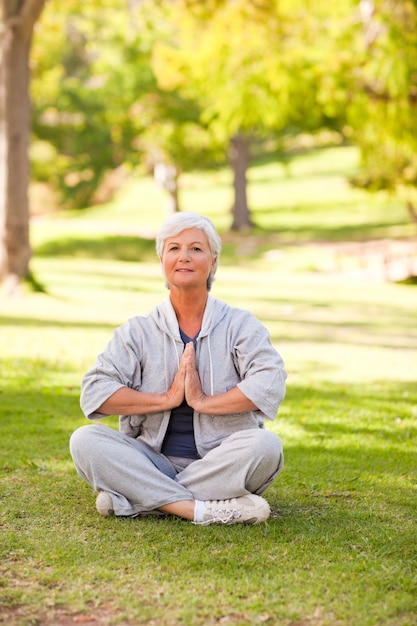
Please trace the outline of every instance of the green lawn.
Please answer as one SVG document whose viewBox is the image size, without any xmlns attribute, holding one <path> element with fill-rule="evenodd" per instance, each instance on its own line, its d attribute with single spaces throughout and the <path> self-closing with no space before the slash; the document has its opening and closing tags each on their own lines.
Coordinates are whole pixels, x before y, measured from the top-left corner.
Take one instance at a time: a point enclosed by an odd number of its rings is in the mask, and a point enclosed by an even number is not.
<svg viewBox="0 0 417 626">
<path fill-rule="evenodd" d="M 174 626 L 250 625 L 311 626 L 409 626 L 417 624 L 417 464 L 416 460 L 417 402 L 417 286 L 382 282 L 354 263 L 355 272 L 335 272 L 333 247 L 343 241 L 413 236 L 403 204 L 385 195 L 371 196 L 350 188 L 345 177 L 354 171 L 356 154 L 350 147 L 298 156 L 285 168 L 274 162 L 259 164 L 250 171 L 250 195 L 257 227 L 246 235 L 227 234 L 230 176 L 226 170 L 184 177 L 183 206 L 210 215 L 224 235 L 224 253 L 212 295 L 253 311 L 265 322 L 289 372 L 287 396 L 277 420 L 268 426 L 283 437 L 287 468 L 266 494 L 272 508 L 271 520 L 260 526 L 199 527 L 175 518 L 131 520 L 99 517 L 95 511 L 92 491 L 75 473 L 67 451 L 70 432 L 85 422 L 78 405 L 80 377 L 110 337 L 113 328 L 131 315 L 145 312 L 167 295 L 155 255 L 152 236 L 164 217 L 161 194 L 149 179 L 134 180 L 113 203 L 77 214 L 64 214 L 35 219 L 32 230 L 34 248 L 33 271 L 47 291 L 0 299 L 1 531 L 0 622 L 13 626 L 88 624 Z M 117 428 L 115 417 L 104 421 Z"/>
</svg>

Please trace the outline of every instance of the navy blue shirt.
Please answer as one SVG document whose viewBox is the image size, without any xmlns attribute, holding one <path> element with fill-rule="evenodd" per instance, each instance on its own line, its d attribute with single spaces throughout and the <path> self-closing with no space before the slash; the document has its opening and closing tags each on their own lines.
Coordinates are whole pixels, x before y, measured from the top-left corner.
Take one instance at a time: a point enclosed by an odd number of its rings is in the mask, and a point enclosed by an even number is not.
<svg viewBox="0 0 417 626">
<path fill-rule="evenodd" d="M 172 410 L 168 427 L 162 447 L 162 453 L 167 456 L 195 459 L 199 458 L 195 443 L 194 435 L 193 410 L 184 399 L 181 405 Z M 180 328 L 180 334 L 184 344 L 193 341 L 195 347 L 198 334 L 193 338 L 188 337 Z"/>
</svg>

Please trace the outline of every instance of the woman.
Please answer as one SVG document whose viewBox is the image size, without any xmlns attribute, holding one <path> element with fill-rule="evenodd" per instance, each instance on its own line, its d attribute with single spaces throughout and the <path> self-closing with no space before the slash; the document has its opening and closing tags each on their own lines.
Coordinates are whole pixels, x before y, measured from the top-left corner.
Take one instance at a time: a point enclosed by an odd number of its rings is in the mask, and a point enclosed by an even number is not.
<svg viewBox="0 0 417 626">
<path fill-rule="evenodd" d="M 222 242 L 210 220 L 195 213 L 183 212 L 170 216 L 157 235 L 156 247 L 170 296 L 145 316 L 136 316 L 115 331 L 110 342 L 82 381 L 81 406 L 87 418 L 96 420 L 108 415 L 120 415 L 120 431 L 100 425 L 82 426 L 71 436 L 70 449 L 78 473 L 97 491 L 96 508 L 101 515 L 134 516 L 152 514 L 172 514 L 198 524 L 237 523 L 255 524 L 266 520 L 270 513 L 269 504 L 260 496 L 283 468 L 282 444 L 280 438 L 264 428 L 264 419 L 274 419 L 285 392 L 285 374 L 281 357 L 271 345 L 267 330 L 253 315 L 211 297 L 209 293 L 217 269 Z"/>
</svg>

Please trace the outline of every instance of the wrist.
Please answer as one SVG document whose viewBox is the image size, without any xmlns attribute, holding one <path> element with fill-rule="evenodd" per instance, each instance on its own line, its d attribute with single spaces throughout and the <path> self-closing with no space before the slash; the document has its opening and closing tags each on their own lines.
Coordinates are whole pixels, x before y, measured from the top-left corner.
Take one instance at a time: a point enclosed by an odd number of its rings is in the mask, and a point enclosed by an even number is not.
<svg viewBox="0 0 417 626">
<path fill-rule="evenodd" d="M 175 409 L 173 408 L 179 407 L 183 400 L 183 398 L 179 399 L 178 397 L 173 395 L 168 392 L 161 394 L 161 410 L 165 411 Z"/>
<path fill-rule="evenodd" d="M 210 412 L 208 409 L 208 404 L 211 396 L 207 396 L 202 393 L 202 394 L 195 399 L 191 405 L 194 410 L 200 413 L 205 413 Z"/>
</svg>

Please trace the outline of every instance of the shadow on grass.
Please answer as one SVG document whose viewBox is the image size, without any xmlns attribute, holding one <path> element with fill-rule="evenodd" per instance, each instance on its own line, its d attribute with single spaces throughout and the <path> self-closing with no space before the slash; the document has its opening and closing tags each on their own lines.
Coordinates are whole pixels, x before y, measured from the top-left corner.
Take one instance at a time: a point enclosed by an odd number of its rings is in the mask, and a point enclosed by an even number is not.
<svg viewBox="0 0 417 626">
<path fill-rule="evenodd" d="M 319 217 L 317 222 L 311 221 L 307 223 L 286 225 L 280 224 L 278 215 L 277 221 L 266 228 L 256 224 L 248 232 L 227 232 L 222 234 L 223 244 L 221 263 L 227 266 L 242 266 L 249 260 L 258 260 L 267 250 L 292 245 L 320 242 L 329 242 L 334 243 L 348 241 L 364 241 L 386 237 L 390 228 L 403 225 L 400 221 L 393 219 L 389 222 L 371 222 L 359 225 L 339 224 L 324 225 Z M 83 259 L 100 259 L 133 262 L 157 262 L 154 239 L 148 239 L 138 236 L 116 235 L 101 235 L 95 236 L 70 236 L 57 239 L 38 245 L 34 251 L 38 257 L 69 257 Z M 268 209 L 256 214 L 255 219 L 263 214 L 268 220 Z M 271 214 L 277 215 L 276 207 L 270 209 Z M 310 212 L 314 211 L 313 205 Z M 317 205 L 317 209 L 323 208 Z M 305 209 L 300 207 L 300 211 Z"/>
<path fill-rule="evenodd" d="M 153 239 L 145 239 L 140 237 L 119 235 L 100 235 L 96 237 L 65 237 L 46 242 L 36 247 L 35 254 L 40 257 L 69 257 L 83 259 L 92 259 L 113 260 L 131 262 L 158 262 L 155 250 L 155 243 Z M 248 255 L 242 255 L 241 244 L 245 242 L 247 234 L 234 233 L 233 237 L 236 241 L 232 243 L 224 243 L 222 253 L 222 263 L 227 265 L 234 264 L 241 264 Z M 274 231 L 259 231 L 260 236 L 259 247 L 263 244 L 267 235 L 274 235 Z M 255 255 L 249 255 L 249 258 L 257 258 L 263 250 L 256 250 Z"/>
<path fill-rule="evenodd" d="M 398 281 L 397 282 L 398 284 L 407 285 L 413 285 L 413 286 L 417 285 L 417 276 L 411 276 L 406 279 Z"/>
<path fill-rule="evenodd" d="M 1 470 L 9 472 L 19 468 L 38 467 L 48 460 L 55 458 L 62 458 L 68 456 L 68 438 L 77 423 L 83 420 L 79 404 L 79 389 L 77 385 L 70 389 L 60 386 L 45 389 L 33 390 L 26 388 L 24 393 L 19 389 L 7 387 L 3 381 L 0 391 L 0 400 L 2 408 L 2 430 L 0 464 Z M 36 384 L 36 372 L 34 371 L 32 384 Z"/>
<path fill-rule="evenodd" d="M 149 239 L 133 236 L 111 235 L 101 235 L 96 237 L 68 237 L 54 240 L 37 246 L 35 251 L 37 256 L 46 257 L 64 257 L 87 258 L 115 260 L 134 262 L 156 261 L 155 243 L 153 239 Z"/>
<path fill-rule="evenodd" d="M 15 327 L 17 326 L 29 328 L 51 328 L 55 327 L 60 328 L 70 328 L 97 329 L 113 331 L 115 327 L 115 324 L 92 321 L 76 321 L 72 320 L 70 321 L 54 319 L 43 319 L 26 317 L 20 318 L 0 315 L 0 326 L 11 326 Z"/>
<path fill-rule="evenodd" d="M 59 572 L 60 580 L 68 580 L 74 574 L 100 585 L 102 576 L 108 586 L 120 578 L 140 589 L 151 582 L 158 587 L 168 579 L 187 588 L 202 580 L 201 593 L 207 594 L 206 578 L 215 586 L 214 595 L 227 592 L 227 603 L 238 604 L 250 594 L 259 594 L 260 583 L 264 585 L 263 595 L 270 608 L 276 606 L 277 587 L 299 600 L 312 576 L 326 584 L 326 577 L 341 577 L 341 563 L 348 579 L 342 581 L 346 593 L 356 595 L 366 582 L 367 603 L 370 584 L 375 594 L 403 583 L 411 588 L 415 550 L 415 493 L 411 479 L 415 462 L 409 442 L 395 418 L 408 419 L 417 403 L 415 386 L 410 384 L 346 387 L 327 383 L 314 388 L 294 387 L 288 397 L 286 413 L 273 424 L 276 431 L 285 430 L 286 469 L 265 494 L 274 511 L 267 523 L 256 527 L 232 526 L 214 526 L 198 528 L 173 517 L 140 519 L 102 518 L 95 512 L 93 491 L 76 474 L 69 456 L 68 441 L 73 430 L 87 421 L 82 417 L 78 404 L 78 389 L 59 386 L 46 389 L 36 388 L 36 380 L 23 391 L 6 384 L 4 380 L 1 394 L 2 412 L 1 464 L 3 472 L 3 495 L 4 553 L 11 556 L 7 566 L 33 583 L 50 575 L 50 562 Z M 16 592 L 10 601 L 22 605 L 21 596 Z M 296 573 L 295 583 L 290 572 Z"/>
<path fill-rule="evenodd" d="M 343 442 L 346 435 L 358 439 L 358 443 L 365 446 L 370 440 L 379 442 L 382 446 L 387 443 L 408 445 L 417 440 L 417 388 L 414 382 L 376 381 L 366 385 L 339 384 L 329 383 L 317 384 L 306 387 L 299 385 L 289 385 L 283 407 L 291 415 L 285 418 L 286 422 L 303 428 L 306 434 L 317 441 Z M 279 426 L 279 420 L 272 424 Z M 304 439 L 300 444 L 304 446 Z"/>
<path fill-rule="evenodd" d="M 308 221 L 304 220 L 298 224 L 294 223 L 290 225 L 280 224 L 276 206 L 269 209 L 257 212 L 256 218 L 264 213 L 264 220 L 268 219 L 268 214 L 275 216 L 274 224 L 266 228 L 255 223 L 252 233 L 261 238 L 276 235 L 279 245 L 302 243 L 328 242 L 334 244 L 345 242 L 362 242 L 389 237 L 389 230 L 404 226 L 404 220 L 393 219 L 382 222 L 378 221 L 373 221 L 357 224 L 323 224 L 321 215 L 316 221 Z M 314 210 L 323 211 L 323 205 L 313 205 L 309 206 L 309 210 L 314 215 Z M 305 206 L 296 206 L 290 212 L 295 215 L 298 211 L 304 214 Z M 350 205 L 346 204 L 346 212 L 350 211 Z"/>
<path fill-rule="evenodd" d="M 349 386 L 329 384 L 312 387 L 292 386 L 289 390 L 284 404 L 285 410 L 276 421 L 266 426 L 277 432 L 287 431 L 289 458 L 296 456 L 304 474 L 313 482 L 320 476 L 328 482 L 336 479 L 331 467 L 359 474 L 364 471 L 372 473 L 389 472 L 393 475 L 403 475 L 413 470 L 415 459 L 411 444 L 417 440 L 417 426 L 414 415 L 417 408 L 417 391 L 413 383 L 382 382 L 378 384 Z M 42 384 L 41 373 L 45 376 L 44 380 L 53 380 L 59 374 L 56 364 L 35 362 L 36 367 L 22 359 L 18 366 L 25 392 L 3 377 L 0 393 L 2 412 L 2 428 L 3 466 L 19 466 L 19 458 L 45 457 L 62 450 L 75 426 L 86 422 L 79 406 L 79 386 Z M 109 418 L 109 423 L 116 424 L 117 418 Z M 68 371 L 63 364 L 61 370 Z M 26 376 L 21 372 L 26 368 Z"/>
</svg>

